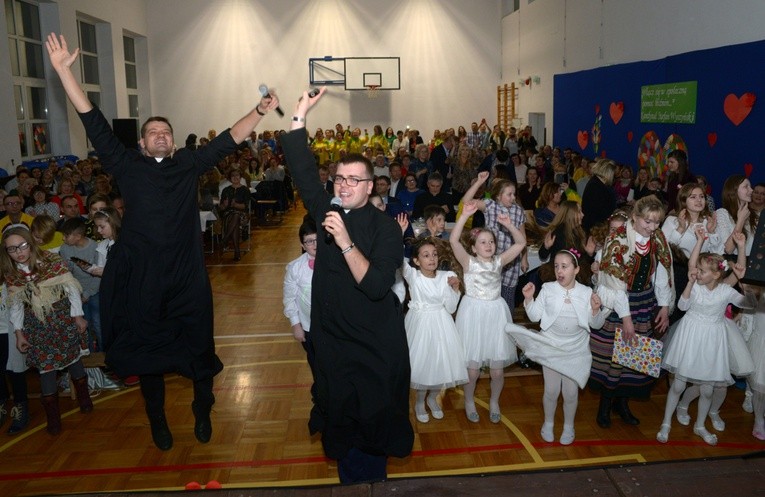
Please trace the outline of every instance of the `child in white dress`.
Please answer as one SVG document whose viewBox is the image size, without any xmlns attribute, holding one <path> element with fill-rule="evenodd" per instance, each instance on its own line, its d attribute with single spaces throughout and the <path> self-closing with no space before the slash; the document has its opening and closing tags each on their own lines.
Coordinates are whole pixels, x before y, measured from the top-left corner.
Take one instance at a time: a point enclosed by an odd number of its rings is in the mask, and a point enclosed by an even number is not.
<svg viewBox="0 0 765 497">
<path fill-rule="evenodd" d="M 500 422 L 499 398 L 504 384 L 503 368 L 517 360 L 516 346 L 504 331 L 506 324 L 512 322 L 510 309 L 501 295 L 501 269 L 520 255 L 526 244 L 525 236 L 510 220 L 509 214 L 498 215 L 498 223 L 511 233 L 513 244 L 501 254 L 496 254 L 496 240 L 492 231 L 478 228 L 472 229 L 464 246 L 460 239 L 466 220 L 478 210 L 476 200 L 464 202 L 463 210 L 450 235 L 450 244 L 457 260 L 463 268 L 466 293 L 459 307 L 456 319 L 456 326 L 464 346 L 469 381 L 464 388 L 466 417 L 476 424 L 480 419 L 474 403 L 474 394 L 481 367 L 489 366 L 491 380 L 490 421 L 495 424 Z"/>
<path fill-rule="evenodd" d="M 666 345 L 662 361 L 662 367 L 675 375 L 667 397 L 663 422 L 656 437 L 659 442 L 666 443 L 670 432 L 672 416 L 687 382 L 698 384 L 701 392 L 694 432 L 710 445 L 717 445 L 717 436 L 707 431 L 705 423 L 708 414 L 719 427 L 719 413 L 710 412 L 713 393 L 724 391 L 733 381 L 730 373 L 729 344 L 725 312 L 728 302 L 743 308 L 750 307 L 749 299 L 735 290 L 723 280 L 728 267 L 726 261 L 718 254 L 707 253 L 699 254 L 705 235 L 703 228 L 697 228 L 697 242 L 689 259 L 689 281 L 678 302 L 678 307 L 686 312 Z M 740 253 L 743 260 L 745 238 L 741 234 L 733 236 L 741 248 Z M 746 358 L 738 357 L 738 362 L 746 362 Z M 735 269 L 740 272 L 744 265 Z"/>
<path fill-rule="evenodd" d="M 437 398 L 441 390 L 467 383 L 468 377 L 463 350 L 452 315 L 456 310 L 460 297 L 459 280 L 455 272 L 438 270 L 439 258 L 436 245 L 431 238 L 419 240 L 413 247 L 411 262 L 405 260 L 402 269 L 404 279 L 409 287 L 410 301 L 405 320 L 405 326 L 409 348 L 411 371 L 410 385 L 416 392 L 415 414 L 418 422 L 427 423 L 430 419 L 425 407 L 426 400 L 434 419 L 443 419 L 443 413 Z"/>
<path fill-rule="evenodd" d="M 560 442 L 563 446 L 571 444 L 575 437 L 574 422 L 578 401 L 578 389 L 585 387 L 589 378 L 592 359 L 589 346 L 589 327 L 601 328 L 609 311 L 602 311 L 599 297 L 588 287 L 579 283 L 575 279 L 579 269 L 578 254 L 573 249 L 559 251 L 554 257 L 554 266 L 556 281 L 544 283 L 536 301 L 533 297 L 535 289 L 534 283 L 528 283 L 522 290 L 525 299 L 524 306 L 531 322 L 541 321 L 541 332 L 535 332 L 511 323 L 506 326 L 506 331 L 512 336 L 528 358 L 543 366 L 544 386 L 543 404 L 545 420 L 541 430 L 541 438 L 547 442 L 554 442 L 554 419 L 559 397 L 562 391 L 563 397 L 564 424 Z"/>
</svg>

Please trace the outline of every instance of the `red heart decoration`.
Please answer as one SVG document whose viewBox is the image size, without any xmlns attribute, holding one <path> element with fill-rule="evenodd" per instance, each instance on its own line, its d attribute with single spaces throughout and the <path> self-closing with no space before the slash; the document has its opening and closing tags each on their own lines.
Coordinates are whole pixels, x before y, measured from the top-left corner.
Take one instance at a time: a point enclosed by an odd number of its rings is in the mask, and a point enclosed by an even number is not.
<svg viewBox="0 0 765 497">
<path fill-rule="evenodd" d="M 627 138 L 629 143 L 633 142 L 632 141 L 634 136 L 633 131 L 628 131 L 627 134 Z"/>
<path fill-rule="evenodd" d="M 756 99 L 755 95 L 751 93 L 746 93 L 740 98 L 733 94 L 728 94 L 724 101 L 724 113 L 733 124 L 737 126 L 749 115 Z"/>
<path fill-rule="evenodd" d="M 717 139 L 717 133 L 715 132 L 710 132 L 707 137 L 710 148 L 715 146 Z"/>
<path fill-rule="evenodd" d="M 744 166 L 745 175 L 748 179 L 749 178 L 753 170 L 753 165 L 750 163 L 745 163 Z"/>
<path fill-rule="evenodd" d="M 614 124 L 618 124 L 623 116 L 624 112 L 624 105 L 621 101 L 619 102 L 611 102 L 609 110 L 610 116 Z"/>
<path fill-rule="evenodd" d="M 596 115 L 600 113 L 600 106 L 599 104 L 595 104 L 595 113 Z"/>
<path fill-rule="evenodd" d="M 583 150 L 587 147 L 589 138 L 589 134 L 588 131 L 578 131 L 577 136 L 577 140 L 580 147 Z"/>
<path fill-rule="evenodd" d="M 606 158 L 606 151 L 604 150 L 602 150 L 600 155 L 602 159 L 603 158 Z"/>
</svg>

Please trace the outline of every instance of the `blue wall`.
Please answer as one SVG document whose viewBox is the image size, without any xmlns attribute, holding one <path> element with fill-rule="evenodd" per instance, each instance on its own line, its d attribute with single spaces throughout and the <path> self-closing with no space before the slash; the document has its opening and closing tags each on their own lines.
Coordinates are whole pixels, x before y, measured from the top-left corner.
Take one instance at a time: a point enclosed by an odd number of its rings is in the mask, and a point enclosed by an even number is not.
<svg viewBox="0 0 765 497">
<path fill-rule="evenodd" d="M 765 41 L 681 54 L 656 61 L 630 63 L 554 76 L 554 129 L 555 145 L 582 151 L 577 140 L 577 131 L 587 130 L 590 135 L 589 143 L 582 153 L 589 157 L 600 156 L 604 150 L 608 157 L 636 168 L 638 164 L 637 156 L 641 138 L 647 131 L 656 131 L 662 144 L 671 133 L 678 133 L 686 142 L 692 173 L 707 176 L 718 203 L 723 182 L 730 174 L 745 174 L 744 164 L 752 164 L 751 180 L 753 184 L 765 181 L 765 165 L 762 148 L 765 139 Z M 697 80 L 696 124 L 653 124 L 640 122 L 641 86 Z M 731 93 L 738 97 L 751 92 L 758 98 L 747 118 L 736 127 L 726 116 L 722 107 L 726 96 Z M 593 147 L 591 132 L 596 116 L 596 105 L 601 109 L 601 139 L 597 155 Z M 616 125 L 610 117 L 609 108 L 612 102 L 624 102 L 623 118 Z M 711 147 L 707 137 L 711 131 L 717 134 L 717 142 Z M 634 137 L 628 141 L 629 131 Z"/>
</svg>

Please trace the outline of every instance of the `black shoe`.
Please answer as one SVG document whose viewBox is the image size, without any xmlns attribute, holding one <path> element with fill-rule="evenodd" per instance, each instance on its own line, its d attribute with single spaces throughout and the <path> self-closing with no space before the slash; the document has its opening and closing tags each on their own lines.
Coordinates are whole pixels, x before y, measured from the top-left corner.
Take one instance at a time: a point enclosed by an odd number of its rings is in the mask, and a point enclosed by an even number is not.
<svg viewBox="0 0 765 497">
<path fill-rule="evenodd" d="M 7 432 L 10 436 L 16 434 L 24 430 L 29 423 L 30 418 L 29 414 L 28 403 L 25 401 L 14 404 L 11 413 L 12 422 Z"/>
<path fill-rule="evenodd" d="M 596 420 L 597 424 L 602 428 L 609 428 L 611 425 L 610 411 L 611 409 L 611 398 L 601 396 L 597 415 Z"/>
<path fill-rule="evenodd" d="M 625 397 L 616 398 L 613 404 L 613 409 L 621 418 L 625 423 L 631 425 L 635 426 L 640 424 L 639 419 L 634 416 L 631 412 L 628 405 L 628 399 Z"/>
<path fill-rule="evenodd" d="M 149 420 L 151 428 L 152 439 L 157 448 L 164 451 L 171 449 L 173 445 L 173 437 L 170 431 L 164 414 L 157 416 L 149 416 Z"/>
<path fill-rule="evenodd" d="M 211 405 L 206 407 L 194 401 L 192 404 L 192 411 L 195 417 L 194 434 L 198 441 L 202 443 L 207 443 L 210 441 L 212 433 L 212 426 L 210 417 Z"/>
</svg>

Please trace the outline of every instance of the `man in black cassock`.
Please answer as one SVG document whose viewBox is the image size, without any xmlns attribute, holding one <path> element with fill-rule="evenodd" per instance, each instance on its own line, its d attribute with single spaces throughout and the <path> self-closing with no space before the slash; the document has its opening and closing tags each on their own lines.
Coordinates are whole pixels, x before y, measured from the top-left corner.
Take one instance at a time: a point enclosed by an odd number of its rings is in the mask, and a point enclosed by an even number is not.
<svg viewBox="0 0 765 497">
<path fill-rule="evenodd" d="M 281 141 L 292 176 L 310 213 L 317 222 L 319 242 L 312 285 L 311 329 L 316 355 L 316 397 L 309 424 L 312 433 L 321 432 L 324 450 L 327 456 L 338 460 L 338 473 L 342 483 L 385 480 L 387 456 L 404 457 L 410 453 L 413 445 L 413 432 L 409 419 L 409 358 L 401 304 L 391 290 L 396 270 L 401 265 L 403 250 L 401 230 L 396 221 L 367 202 L 374 187 L 372 164 L 360 154 L 352 154 L 340 161 L 334 180 L 334 195 L 342 200 L 342 213 L 330 209 L 330 196 L 319 180 L 314 157 L 306 144 L 305 117 L 308 110 L 323 95 L 324 88 L 318 96 L 310 97 L 305 92 L 296 109 L 291 132 L 281 135 Z"/>
<path fill-rule="evenodd" d="M 139 375 L 154 444 L 162 450 L 169 450 L 174 442 L 164 414 L 165 373 L 176 372 L 192 380 L 194 389 L 192 408 L 195 418 L 194 436 L 202 443 L 209 442 L 212 432 L 210 412 L 215 399 L 212 390 L 213 378 L 223 367 L 214 350 L 212 298 L 211 288 L 204 264 L 197 198 L 199 176 L 213 167 L 247 138 L 261 117 L 278 105 L 278 100 L 266 97 L 230 129 L 220 134 L 205 147 L 195 150 L 184 148 L 175 152 L 172 128 L 166 118 L 152 117 L 142 126 L 140 143 L 142 151 L 126 149 L 116 137 L 101 112 L 90 103 L 77 82 L 70 67 L 77 57 L 80 49 L 69 52 L 64 38 L 51 33 L 45 43 L 52 65 L 58 74 L 68 97 L 79 114 L 88 135 L 106 171 L 113 175 L 125 201 L 126 209 L 119 238 L 110 250 L 100 287 L 102 327 L 107 364 L 120 376 Z"/>
</svg>

